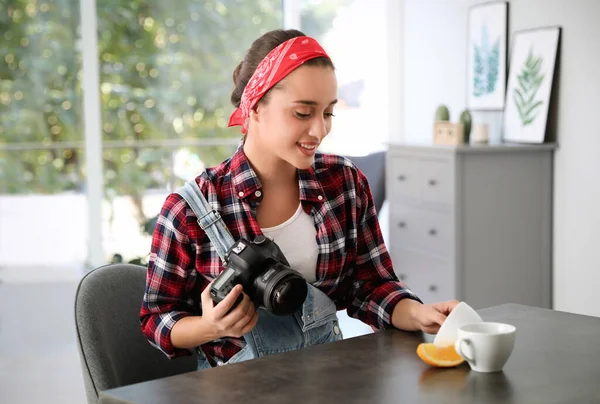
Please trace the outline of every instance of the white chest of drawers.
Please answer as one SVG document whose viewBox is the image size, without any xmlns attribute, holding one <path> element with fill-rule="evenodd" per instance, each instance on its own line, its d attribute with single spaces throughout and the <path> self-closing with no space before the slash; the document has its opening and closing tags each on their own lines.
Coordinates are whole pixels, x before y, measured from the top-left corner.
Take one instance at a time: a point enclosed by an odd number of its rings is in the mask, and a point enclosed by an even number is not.
<svg viewBox="0 0 600 404">
<path fill-rule="evenodd" d="M 554 145 L 504 145 L 445 147 L 391 144 L 387 156 L 386 179 L 386 193 L 389 204 L 389 249 L 397 276 L 427 303 L 452 299 L 464 300 L 476 309 L 510 302 L 551 308 L 552 206 L 552 178 Z"/>
</svg>

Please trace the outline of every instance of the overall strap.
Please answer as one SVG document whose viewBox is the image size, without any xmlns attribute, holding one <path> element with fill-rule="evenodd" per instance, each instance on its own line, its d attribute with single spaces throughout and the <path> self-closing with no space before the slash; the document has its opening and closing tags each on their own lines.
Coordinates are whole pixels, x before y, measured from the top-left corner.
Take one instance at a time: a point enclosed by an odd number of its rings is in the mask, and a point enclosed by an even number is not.
<svg viewBox="0 0 600 404">
<path fill-rule="evenodd" d="M 235 241 L 226 226 L 220 215 L 208 202 L 200 190 L 195 181 L 188 181 L 180 188 L 176 192 L 184 198 L 197 216 L 199 225 L 207 235 L 215 247 L 222 262 L 226 266 L 226 253 Z"/>
</svg>

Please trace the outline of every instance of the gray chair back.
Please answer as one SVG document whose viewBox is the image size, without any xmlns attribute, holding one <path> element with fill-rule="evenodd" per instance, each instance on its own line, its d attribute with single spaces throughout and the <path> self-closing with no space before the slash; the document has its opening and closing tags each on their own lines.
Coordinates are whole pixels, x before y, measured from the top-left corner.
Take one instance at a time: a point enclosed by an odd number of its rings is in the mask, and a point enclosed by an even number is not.
<svg viewBox="0 0 600 404">
<path fill-rule="evenodd" d="M 378 151 L 365 156 L 345 156 L 353 161 L 356 166 L 363 172 L 367 178 L 374 202 L 376 212 L 379 213 L 384 201 L 386 197 L 385 188 L 385 177 L 386 155 L 386 151 Z"/>
<path fill-rule="evenodd" d="M 96 403 L 100 391 L 192 371 L 198 367 L 195 355 L 170 360 L 161 352 L 150 345 L 141 331 L 139 318 L 139 314 L 145 289 L 146 269 L 142 266 L 127 264 L 111 264 L 93 270 L 84 276 L 80 282 L 75 297 L 75 321 L 78 346 L 88 403 Z"/>
</svg>

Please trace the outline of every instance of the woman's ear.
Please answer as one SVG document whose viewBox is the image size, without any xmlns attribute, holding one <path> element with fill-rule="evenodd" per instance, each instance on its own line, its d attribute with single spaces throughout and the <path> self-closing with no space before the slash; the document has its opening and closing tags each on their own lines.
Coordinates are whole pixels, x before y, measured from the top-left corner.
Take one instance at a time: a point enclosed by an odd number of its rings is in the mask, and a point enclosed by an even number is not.
<svg viewBox="0 0 600 404">
<path fill-rule="evenodd" d="M 260 114 L 259 107 L 258 103 L 250 110 L 250 113 L 249 117 L 251 122 L 254 122 L 259 123 L 260 121 Z"/>
</svg>

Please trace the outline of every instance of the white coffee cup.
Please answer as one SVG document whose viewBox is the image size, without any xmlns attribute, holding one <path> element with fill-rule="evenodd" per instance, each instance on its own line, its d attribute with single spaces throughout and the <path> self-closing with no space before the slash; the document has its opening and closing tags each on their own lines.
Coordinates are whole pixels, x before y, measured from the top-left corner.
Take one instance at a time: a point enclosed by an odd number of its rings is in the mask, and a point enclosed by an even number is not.
<svg viewBox="0 0 600 404">
<path fill-rule="evenodd" d="M 509 324 L 490 322 L 480 322 L 461 326 L 458 330 L 455 345 L 456 352 L 467 361 L 473 371 L 488 373 L 501 371 L 513 351 L 516 335 L 516 328 Z"/>
</svg>

